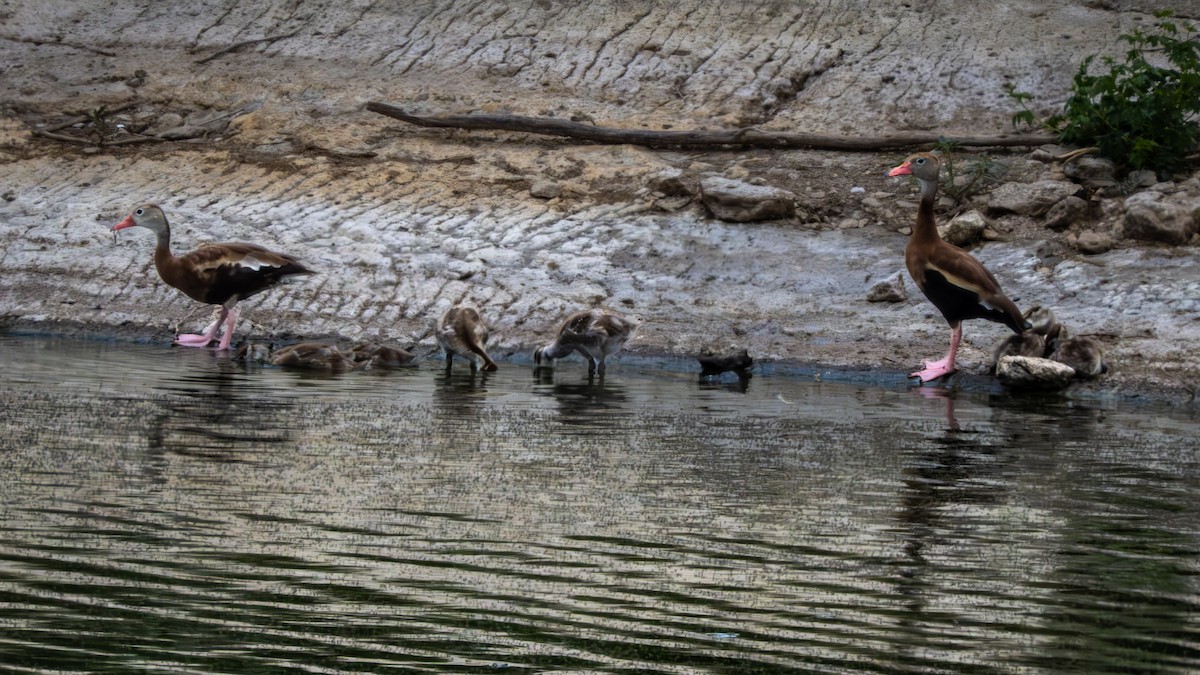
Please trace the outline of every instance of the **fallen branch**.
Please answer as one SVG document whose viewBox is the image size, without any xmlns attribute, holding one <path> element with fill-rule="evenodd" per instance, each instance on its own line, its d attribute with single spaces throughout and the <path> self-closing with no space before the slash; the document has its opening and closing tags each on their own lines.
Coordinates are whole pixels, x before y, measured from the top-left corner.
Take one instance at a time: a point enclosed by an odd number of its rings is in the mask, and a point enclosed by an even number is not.
<svg viewBox="0 0 1200 675">
<path fill-rule="evenodd" d="M 300 28 L 290 33 L 255 39 L 246 40 L 226 47 L 206 57 L 196 60 L 195 64 L 200 65 L 216 59 L 220 57 L 238 50 L 244 47 L 260 43 L 272 43 L 276 41 L 292 37 L 299 33 Z"/>
<path fill-rule="evenodd" d="M 682 147 L 741 146 L 771 148 L 797 148 L 854 151 L 873 151 L 929 145 L 947 141 L 958 146 L 991 147 L 1031 146 L 1055 142 L 1057 137 L 1047 134 L 1004 134 L 993 136 L 948 137 L 930 133 L 913 132 L 876 137 L 846 137 L 804 133 L 764 131 L 753 127 L 731 130 L 703 131 L 659 131 L 602 127 L 553 118 L 487 114 L 471 115 L 421 116 L 411 114 L 396 106 L 380 102 L 368 102 L 367 110 L 423 127 L 499 130 L 568 137 L 600 143 Z"/>
</svg>

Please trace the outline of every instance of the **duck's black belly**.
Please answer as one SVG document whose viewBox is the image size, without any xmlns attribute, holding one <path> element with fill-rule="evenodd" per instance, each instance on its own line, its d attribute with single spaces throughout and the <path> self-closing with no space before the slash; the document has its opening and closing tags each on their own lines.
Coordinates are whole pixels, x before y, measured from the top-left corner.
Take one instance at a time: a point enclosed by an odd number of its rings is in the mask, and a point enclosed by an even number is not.
<svg viewBox="0 0 1200 675">
<path fill-rule="evenodd" d="M 925 269 L 925 282 L 922 289 L 926 297 L 938 308 L 945 318 L 952 326 L 969 319 L 982 318 L 1006 324 L 1006 315 L 1000 310 L 986 307 L 978 293 L 951 283 L 938 271 L 931 269 Z"/>
</svg>

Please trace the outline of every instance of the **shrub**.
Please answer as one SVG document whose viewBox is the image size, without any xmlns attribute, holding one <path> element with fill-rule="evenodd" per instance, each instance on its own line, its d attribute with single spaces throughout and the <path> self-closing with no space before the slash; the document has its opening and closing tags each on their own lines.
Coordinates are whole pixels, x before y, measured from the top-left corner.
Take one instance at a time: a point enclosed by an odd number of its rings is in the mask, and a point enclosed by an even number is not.
<svg viewBox="0 0 1200 675">
<path fill-rule="evenodd" d="M 1022 123 L 1056 132 L 1064 143 L 1097 146 L 1102 154 L 1126 169 L 1150 169 L 1169 173 L 1182 169 L 1200 141 L 1200 128 L 1195 121 L 1200 111 L 1200 36 L 1191 24 L 1178 25 L 1170 19 L 1171 11 L 1155 13 L 1158 20 L 1151 31 L 1136 29 L 1118 38 L 1130 46 L 1122 62 L 1110 56 L 1098 60 L 1108 71 L 1093 73 L 1096 55 L 1087 56 L 1082 62 L 1072 82 L 1072 93 L 1066 102 L 1062 113 L 1041 121 L 1026 105 L 1032 96 L 1009 87 L 1008 94 L 1024 108 L 1013 116 L 1014 125 Z M 1148 59 L 1153 58 L 1167 65 L 1157 65 Z"/>
</svg>

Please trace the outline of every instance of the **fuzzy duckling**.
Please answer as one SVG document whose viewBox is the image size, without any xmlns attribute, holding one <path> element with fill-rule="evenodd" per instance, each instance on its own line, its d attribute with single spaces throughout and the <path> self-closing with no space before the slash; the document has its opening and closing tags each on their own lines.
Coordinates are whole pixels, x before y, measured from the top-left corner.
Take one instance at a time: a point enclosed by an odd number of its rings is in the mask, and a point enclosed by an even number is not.
<svg viewBox="0 0 1200 675">
<path fill-rule="evenodd" d="M 544 358 L 551 367 L 553 360 L 565 357 L 576 351 L 588 359 L 589 375 L 606 372 L 606 357 L 617 353 L 634 334 L 642 321 L 606 309 L 596 308 L 573 313 L 563 322 L 554 341 L 534 351 L 535 366 L 541 366 Z"/>
<path fill-rule="evenodd" d="M 489 336 L 488 328 L 478 310 L 472 306 L 458 305 L 447 310 L 437 322 L 435 332 L 436 338 L 446 355 L 446 370 L 450 371 L 454 355 L 458 355 L 470 362 L 471 372 L 477 371 L 477 360 L 484 371 L 496 371 L 499 367 L 488 355 L 484 349 Z"/>
<path fill-rule="evenodd" d="M 1048 337 L 1057 332 L 1060 325 L 1052 311 L 1048 308 L 1040 305 L 1035 305 L 1027 310 L 1023 315 L 1025 319 L 1030 325 L 1029 330 L 1044 337 Z"/>
<path fill-rule="evenodd" d="M 1046 349 L 1046 338 L 1041 334 L 1030 330 L 1018 335 L 1010 335 L 997 342 L 992 351 L 990 372 L 995 373 L 997 365 L 1002 357 L 1009 356 L 1044 357 Z"/>
<path fill-rule="evenodd" d="M 415 359 L 415 355 L 401 348 L 372 342 L 364 342 L 356 345 L 351 349 L 350 356 L 356 363 L 360 367 L 368 369 L 372 368 L 389 369 L 410 366 Z"/>
<path fill-rule="evenodd" d="M 336 345 L 317 342 L 303 342 L 284 347 L 271 354 L 270 361 L 273 365 L 312 370 L 323 370 L 335 372 L 341 372 L 355 367 L 354 360 L 347 355 L 342 353 Z"/>
<path fill-rule="evenodd" d="M 1050 359 L 1070 366 L 1076 370 L 1076 377 L 1083 379 L 1091 379 L 1100 374 L 1107 372 L 1108 368 L 1103 359 L 1103 351 L 1098 341 L 1093 338 L 1085 336 L 1071 337 L 1068 329 L 1064 326 L 1060 326 L 1048 346 Z"/>
</svg>

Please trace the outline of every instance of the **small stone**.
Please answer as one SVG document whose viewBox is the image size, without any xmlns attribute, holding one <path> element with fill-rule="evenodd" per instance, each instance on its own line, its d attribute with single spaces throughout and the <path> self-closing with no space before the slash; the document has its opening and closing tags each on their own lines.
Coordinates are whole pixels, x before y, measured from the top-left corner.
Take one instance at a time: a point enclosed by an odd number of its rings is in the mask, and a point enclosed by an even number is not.
<svg viewBox="0 0 1200 675">
<path fill-rule="evenodd" d="M 939 235 L 945 241 L 959 247 L 966 247 L 978 242 L 982 237 L 983 232 L 987 225 L 987 221 L 980 212 L 972 210 L 955 217 L 949 222 L 938 227 Z"/>
<path fill-rule="evenodd" d="M 1154 171 L 1147 169 L 1131 171 L 1126 178 L 1125 183 L 1130 186 L 1135 187 L 1150 187 L 1156 184 L 1158 180 Z"/>
<path fill-rule="evenodd" d="M 1075 235 L 1068 237 L 1068 244 L 1082 253 L 1092 255 L 1110 251 L 1117 243 L 1110 233 L 1088 230 Z"/>
<path fill-rule="evenodd" d="M 996 366 L 996 377 L 1007 387 L 1019 390 L 1060 390 L 1068 386 L 1075 375 L 1075 370 L 1069 366 L 1046 358 L 1023 356 L 1002 356 Z"/>
<path fill-rule="evenodd" d="M 908 297 L 902 275 L 898 275 L 895 280 L 887 280 L 876 283 L 868 292 L 867 299 L 868 302 L 877 303 L 881 302 L 896 303 L 907 301 Z"/>
<path fill-rule="evenodd" d="M 1046 227 L 1055 231 L 1061 231 L 1067 229 L 1070 225 L 1083 219 L 1088 209 L 1088 202 L 1076 196 L 1072 195 L 1067 197 L 1050 207 L 1046 215 Z"/>
<path fill-rule="evenodd" d="M 538 179 L 533 182 L 529 191 L 531 196 L 542 199 L 553 199 L 559 197 L 562 192 L 562 187 L 558 183 L 543 179 Z"/>
<path fill-rule="evenodd" d="M 713 216 L 721 220 L 732 222 L 749 222 L 787 218 L 795 215 L 795 194 L 777 187 L 752 185 L 746 182 L 722 177 L 709 177 L 701 181 L 702 200 Z"/>
<path fill-rule="evenodd" d="M 988 208 L 991 213 L 1012 213 L 1034 217 L 1040 217 L 1061 200 L 1080 191 L 1080 186 L 1070 181 L 1037 181 L 1032 183 L 1006 183 L 993 190 L 988 199 Z"/>
</svg>

